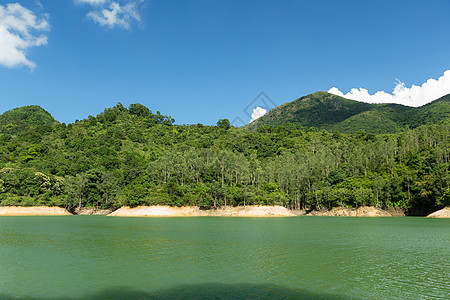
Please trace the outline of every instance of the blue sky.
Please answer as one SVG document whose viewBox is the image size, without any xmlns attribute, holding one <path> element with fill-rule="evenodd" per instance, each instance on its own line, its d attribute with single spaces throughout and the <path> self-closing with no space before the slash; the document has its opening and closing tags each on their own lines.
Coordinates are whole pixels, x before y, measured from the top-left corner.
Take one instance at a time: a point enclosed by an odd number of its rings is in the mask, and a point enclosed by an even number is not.
<svg viewBox="0 0 450 300">
<path fill-rule="evenodd" d="M 382 90 L 391 93 L 396 86 L 397 79 L 404 83 L 403 96 L 394 98 L 391 102 L 415 99 L 450 93 L 450 72 L 443 73 L 450 68 L 450 22 L 448 17 L 450 2 L 446 0 L 420 1 L 365 1 L 211 0 L 70 0 L 0 1 L 0 113 L 18 106 L 36 104 L 48 110 L 58 121 L 68 123 L 97 114 L 119 102 L 126 106 L 138 102 L 175 118 L 177 124 L 203 123 L 214 124 L 221 118 L 250 120 L 242 110 L 263 91 L 277 105 L 317 91 L 333 88 L 350 98 L 364 97 L 364 90 L 354 90 L 352 94 L 346 94 L 353 88 L 365 88 L 370 95 Z M 441 78 L 439 82 L 432 82 L 421 90 L 421 85 L 428 80 Z M 26 30 L 16 24 L 21 22 L 28 26 Z M 20 43 L 13 44 L 15 36 L 21 38 Z M 11 16 L 21 15 L 12 21 Z"/>
</svg>

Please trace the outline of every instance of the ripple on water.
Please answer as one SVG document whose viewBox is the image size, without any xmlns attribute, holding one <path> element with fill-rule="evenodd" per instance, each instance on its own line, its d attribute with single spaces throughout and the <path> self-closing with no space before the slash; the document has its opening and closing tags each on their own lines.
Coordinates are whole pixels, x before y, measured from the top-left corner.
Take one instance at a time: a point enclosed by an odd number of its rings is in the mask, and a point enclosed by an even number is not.
<svg viewBox="0 0 450 300">
<path fill-rule="evenodd" d="M 117 294 L 138 298 L 155 296 L 206 295 L 243 298 L 258 295 L 283 298 L 325 298 L 388 299 L 446 298 L 450 293 L 448 281 L 450 267 L 448 258 L 450 237 L 449 222 L 445 220 L 430 221 L 420 218 L 347 218 L 307 217 L 269 219 L 262 218 L 119 218 L 74 216 L 65 218 L 27 217 L 2 219 L 0 226 L 0 255 L 3 259 L 0 266 L 0 295 L 27 296 L 46 298 L 91 297 L 104 298 L 115 290 Z"/>
</svg>

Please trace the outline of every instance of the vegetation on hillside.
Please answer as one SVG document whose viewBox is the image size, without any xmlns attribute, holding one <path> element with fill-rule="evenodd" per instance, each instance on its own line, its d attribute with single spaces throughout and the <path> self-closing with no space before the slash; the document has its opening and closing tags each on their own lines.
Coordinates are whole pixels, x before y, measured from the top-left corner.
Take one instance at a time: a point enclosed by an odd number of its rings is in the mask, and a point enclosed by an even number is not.
<svg viewBox="0 0 450 300">
<path fill-rule="evenodd" d="M 254 130 L 265 125 L 275 126 L 292 123 L 307 127 L 315 127 L 319 129 L 324 129 L 331 132 L 356 133 L 360 130 L 364 130 L 370 133 L 393 133 L 402 131 L 407 127 L 412 129 L 422 125 L 434 124 L 450 117 L 450 95 L 445 96 L 426 105 L 417 108 L 394 104 L 370 104 L 347 99 L 325 92 L 317 92 L 282 105 L 270 111 L 264 116 L 247 125 L 246 128 Z"/>
<path fill-rule="evenodd" d="M 34 129 L 32 131 L 41 131 L 39 132 L 51 131 L 51 125 L 58 123 L 49 113 L 40 107 L 35 105 L 31 105 L 18 108 L 5 112 L 0 118 L 0 133 L 19 134 L 29 131 L 30 129 Z M 32 134 L 32 132 L 27 133 Z"/>
<path fill-rule="evenodd" d="M 327 207 L 373 205 L 381 207 L 399 207 L 420 211 L 443 207 L 450 204 L 449 149 L 449 122 L 423 126 L 394 134 L 373 134 L 362 131 L 352 134 L 305 128 L 297 124 L 285 124 L 277 127 L 261 126 L 256 131 L 231 127 L 229 120 L 219 120 L 218 126 L 190 125 L 173 125 L 174 121 L 171 117 L 153 113 L 143 105 L 133 103 L 128 109 L 119 103 L 100 114 L 68 125 L 55 122 L 48 113 L 35 107 L 20 108 L 0 115 L 0 205 L 55 205 L 73 208 L 78 206 L 107 207 L 166 204 L 171 205 L 205 205 L 212 206 L 258 204 L 267 205 L 281 205 L 292 208 L 322 208 Z M 18 117 L 10 117 L 16 112 Z"/>
</svg>

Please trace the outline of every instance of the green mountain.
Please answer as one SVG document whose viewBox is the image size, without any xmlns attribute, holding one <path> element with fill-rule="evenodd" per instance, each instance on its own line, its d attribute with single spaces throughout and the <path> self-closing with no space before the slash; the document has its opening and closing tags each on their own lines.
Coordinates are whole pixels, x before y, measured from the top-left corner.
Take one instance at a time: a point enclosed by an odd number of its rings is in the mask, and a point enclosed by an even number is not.
<svg viewBox="0 0 450 300">
<path fill-rule="evenodd" d="M 141 104 L 132 104 L 127 108 L 119 103 L 99 114 L 70 124 L 56 122 L 45 110 L 36 106 L 18 108 L 0 115 L 0 205 L 57 205 L 71 209 L 79 206 L 111 208 L 142 205 L 202 206 L 279 205 L 294 208 L 330 208 L 336 206 L 358 207 L 364 205 L 406 208 L 412 213 L 427 213 L 450 204 L 450 185 L 448 156 L 450 124 L 441 122 L 399 132 L 389 136 L 359 132 L 354 134 L 322 132 L 290 123 L 275 128 L 265 127 L 256 131 L 232 127 L 227 119 L 219 120 L 217 126 L 193 125 L 173 125 L 174 121 L 171 117 L 155 113 Z M 380 110 L 371 110 L 372 105 L 348 100 L 325 93 L 316 93 L 305 101 L 296 102 L 304 111 L 309 110 L 310 120 L 302 114 L 303 122 L 351 126 L 379 118 L 386 128 L 414 118 L 406 107 L 393 105 L 376 106 Z M 418 109 L 415 122 L 434 122 L 449 104 L 445 99 Z M 291 104 L 285 104 L 285 110 L 275 109 L 273 113 L 285 113 L 287 118 L 294 114 L 288 110 Z M 386 115 L 390 116 L 391 123 L 386 122 Z"/>
<path fill-rule="evenodd" d="M 0 133 L 22 134 L 33 128 L 37 130 L 44 130 L 47 128 L 51 128 L 50 126 L 58 123 L 52 116 L 51 114 L 39 106 L 34 105 L 30 105 L 13 109 L 4 113 L 0 117 Z"/>
<path fill-rule="evenodd" d="M 354 133 L 360 130 L 364 130 L 371 133 L 392 133 L 401 131 L 406 127 L 415 128 L 421 125 L 434 124 L 450 117 L 450 94 L 421 107 L 414 108 L 396 104 L 372 104 L 355 101 L 321 91 L 300 98 L 291 102 L 286 103 L 275 108 L 270 111 L 264 116 L 245 126 L 247 129 L 256 129 L 262 126 L 276 126 L 288 123 L 294 123 L 306 127 L 314 127 L 331 131 L 336 131 L 348 133 Z"/>
</svg>

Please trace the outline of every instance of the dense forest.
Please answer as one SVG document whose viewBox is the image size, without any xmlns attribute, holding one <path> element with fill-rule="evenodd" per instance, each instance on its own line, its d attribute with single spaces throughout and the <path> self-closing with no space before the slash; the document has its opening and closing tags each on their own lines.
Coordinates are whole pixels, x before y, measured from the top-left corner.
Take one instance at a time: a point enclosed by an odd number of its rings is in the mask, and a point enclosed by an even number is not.
<svg viewBox="0 0 450 300">
<path fill-rule="evenodd" d="M 260 204 L 265 205 L 280 205 L 292 208 L 327 208 L 337 206 L 355 207 L 365 205 L 406 208 L 411 211 L 423 212 L 450 204 L 449 149 L 449 119 L 434 124 L 421 126 L 393 134 L 373 134 L 362 131 L 352 134 L 347 134 L 303 127 L 297 124 L 286 124 L 275 127 L 262 126 L 255 130 L 232 127 L 227 119 L 218 120 L 217 126 L 191 125 L 175 125 L 171 117 L 153 113 L 144 105 L 132 104 L 128 109 L 119 103 L 115 107 L 105 109 L 103 113 L 68 125 L 57 122 L 42 108 L 35 106 L 18 108 L 0 115 L 0 205 L 52 205 L 73 208 L 80 206 L 110 208 L 123 206 L 152 205 L 162 204 L 175 206 L 190 205 L 211 206 Z"/>
</svg>

